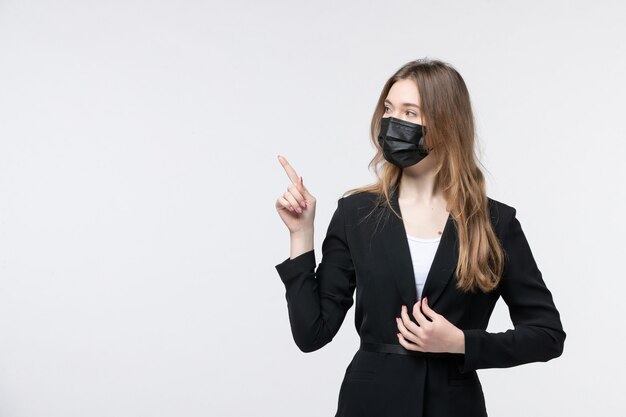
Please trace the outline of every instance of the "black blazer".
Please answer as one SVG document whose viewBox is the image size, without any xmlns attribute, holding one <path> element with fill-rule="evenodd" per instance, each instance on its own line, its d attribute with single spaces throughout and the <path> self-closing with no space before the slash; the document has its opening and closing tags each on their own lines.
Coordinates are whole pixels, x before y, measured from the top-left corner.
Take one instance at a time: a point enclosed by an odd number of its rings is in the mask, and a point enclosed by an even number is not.
<svg viewBox="0 0 626 417">
<path fill-rule="evenodd" d="M 285 287 L 290 324 L 294 341 L 302 352 L 311 352 L 321 348 L 334 338 L 354 301 L 353 296 L 356 288 L 355 326 L 361 341 L 384 347 L 378 351 L 358 349 L 347 367 L 340 389 L 336 417 L 393 416 L 399 415 L 424 416 L 487 416 L 483 391 L 476 370 L 488 368 L 506 368 L 532 362 L 545 362 L 562 354 L 566 336 L 551 293 L 545 285 L 513 207 L 488 197 L 491 221 L 507 255 L 503 277 L 497 289 L 489 293 L 464 293 L 454 287 L 457 277 L 454 271 L 458 258 L 458 236 L 454 219 L 449 216 L 423 290 L 431 308 L 463 331 L 465 338 L 465 354 L 414 352 L 410 354 L 395 354 L 389 347 L 409 352 L 398 343 L 396 319 L 403 303 L 410 311 L 418 299 L 413 269 L 404 223 L 381 204 L 369 219 L 362 219 L 374 206 L 374 193 L 358 193 L 339 199 L 322 245 L 322 261 L 316 268 L 314 249 L 275 266 Z M 486 331 L 490 316 L 500 295 L 507 304 L 514 329 L 496 333 Z M 396 186 L 391 193 L 392 206 L 400 213 Z M 381 210 L 386 216 L 382 220 L 377 216 Z"/>
</svg>

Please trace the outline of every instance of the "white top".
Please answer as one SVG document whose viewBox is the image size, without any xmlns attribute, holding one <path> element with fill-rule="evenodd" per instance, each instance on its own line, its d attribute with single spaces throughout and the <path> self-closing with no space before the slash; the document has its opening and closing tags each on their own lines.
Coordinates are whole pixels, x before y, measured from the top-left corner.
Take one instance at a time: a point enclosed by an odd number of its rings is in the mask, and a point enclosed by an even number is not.
<svg viewBox="0 0 626 417">
<path fill-rule="evenodd" d="M 423 288 L 430 269 L 441 238 L 441 237 L 426 239 L 414 237 L 407 234 L 408 241 L 415 275 L 415 279 L 418 297 L 418 301 L 421 299 Z"/>
</svg>

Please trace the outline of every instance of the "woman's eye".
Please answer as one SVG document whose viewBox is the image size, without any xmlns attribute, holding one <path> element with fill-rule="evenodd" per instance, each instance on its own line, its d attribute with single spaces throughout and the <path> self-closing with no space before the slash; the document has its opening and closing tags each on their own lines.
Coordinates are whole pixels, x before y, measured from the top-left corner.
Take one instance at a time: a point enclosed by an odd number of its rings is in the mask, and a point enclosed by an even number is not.
<svg viewBox="0 0 626 417">
<path fill-rule="evenodd" d="M 409 111 L 406 113 L 409 113 L 414 116 L 417 116 L 417 114 L 413 112 Z"/>
<path fill-rule="evenodd" d="M 386 111 L 387 113 L 388 108 L 389 109 L 386 105 L 384 108 L 385 113 Z"/>
</svg>

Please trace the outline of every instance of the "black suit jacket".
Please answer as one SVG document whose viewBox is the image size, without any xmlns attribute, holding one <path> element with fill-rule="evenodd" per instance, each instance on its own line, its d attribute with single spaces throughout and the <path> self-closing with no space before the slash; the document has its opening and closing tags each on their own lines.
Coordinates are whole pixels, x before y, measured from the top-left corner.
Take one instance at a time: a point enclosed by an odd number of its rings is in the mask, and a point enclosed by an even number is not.
<svg viewBox="0 0 626 417">
<path fill-rule="evenodd" d="M 543 280 L 513 207 L 488 198 L 492 223 L 506 253 L 505 270 L 498 289 L 488 293 L 465 293 L 455 288 L 457 277 L 454 271 L 458 258 L 458 236 L 454 219 L 449 216 L 423 290 L 431 308 L 463 331 L 465 338 L 465 353 L 429 353 L 406 355 L 357 350 L 345 373 L 340 389 L 336 416 L 393 416 L 401 414 L 415 416 L 487 416 L 482 388 L 476 370 L 488 368 L 505 368 L 532 362 L 545 362 L 562 354 L 566 336 L 551 294 Z M 374 193 L 358 193 L 339 199 L 322 245 L 322 259 L 317 269 L 314 249 L 275 266 L 285 287 L 290 324 L 294 341 L 302 352 L 312 352 L 329 343 L 337 333 L 356 295 L 355 325 L 361 341 L 398 345 L 396 317 L 400 316 L 401 304 L 406 305 L 410 312 L 417 299 L 414 273 L 404 223 L 382 205 L 376 206 L 376 213 L 367 219 L 362 219 L 374 206 Z M 496 333 L 486 331 L 490 316 L 500 295 L 507 304 L 514 329 Z M 391 195 L 392 206 L 400 213 L 396 186 Z M 387 216 L 381 220 L 377 215 L 381 209 Z"/>
</svg>

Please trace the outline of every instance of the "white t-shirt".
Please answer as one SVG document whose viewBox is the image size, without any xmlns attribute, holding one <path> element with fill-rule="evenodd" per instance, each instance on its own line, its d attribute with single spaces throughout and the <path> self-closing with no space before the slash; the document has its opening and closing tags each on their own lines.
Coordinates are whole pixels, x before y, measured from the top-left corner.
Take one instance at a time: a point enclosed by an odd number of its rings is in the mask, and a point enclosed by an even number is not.
<svg viewBox="0 0 626 417">
<path fill-rule="evenodd" d="M 415 279 L 418 297 L 418 301 L 421 299 L 422 293 L 427 276 L 430 269 L 441 238 L 441 237 L 426 239 L 418 238 L 407 234 L 408 241 L 415 275 Z"/>
</svg>

